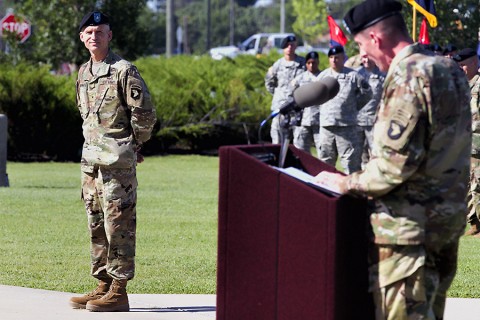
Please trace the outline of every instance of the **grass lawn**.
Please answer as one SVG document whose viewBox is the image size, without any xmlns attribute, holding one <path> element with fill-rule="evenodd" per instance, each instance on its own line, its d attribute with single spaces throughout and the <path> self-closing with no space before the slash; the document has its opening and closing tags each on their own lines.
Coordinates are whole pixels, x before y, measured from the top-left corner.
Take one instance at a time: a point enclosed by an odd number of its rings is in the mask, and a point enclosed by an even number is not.
<svg viewBox="0 0 480 320">
<path fill-rule="evenodd" d="M 129 283 L 129 293 L 195 293 L 214 294 L 216 281 L 217 203 L 218 187 L 218 157 L 191 156 L 178 156 L 150 157 L 138 167 L 137 258 L 136 278 Z M 10 183 L 10 188 L 0 188 L 0 266 L 0 284 L 73 292 L 87 292 L 96 284 L 89 274 L 89 239 L 83 204 L 80 198 L 80 169 L 77 163 L 10 163 L 7 167 Z M 480 298 L 480 293 L 476 288 L 476 281 L 480 275 L 480 256 L 477 252 L 480 245 L 480 239 L 462 238 L 457 276 L 448 296 Z"/>
<path fill-rule="evenodd" d="M 216 272 L 217 210 L 218 180 L 218 158 L 195 156 L 148 157 L 138 168 L 137 251 L 136 278 L 129 283 L 129 293 L 215 293 Z M 2 254 L 0 258 L 0 284 L 73 292 L 83 292 L 90 291 L 95 282 L 89 274 L 89 237 L 83 203 L 80 199 L 80 164 L 70 163 L 8 163 L 7 167 L 10 183 L 10 188 L 0 188 L 0 246 Z"/>
</svg>

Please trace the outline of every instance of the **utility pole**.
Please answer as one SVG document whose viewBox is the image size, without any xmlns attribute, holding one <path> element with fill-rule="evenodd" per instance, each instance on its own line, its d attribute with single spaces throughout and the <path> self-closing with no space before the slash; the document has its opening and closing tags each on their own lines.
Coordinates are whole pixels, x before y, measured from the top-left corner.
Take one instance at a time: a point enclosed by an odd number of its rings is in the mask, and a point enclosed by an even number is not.
<svg viewBox="0 0 480 320">
<path fill-rule="evenodd" d="M 206 39 L 206 52 L 208 52 L 210 48 L 211 44 L 211 2 L 210 0 L 206 0 L 206 18 L 207 22 Z"/>
<path fill-rule="evenodd" d="M 173 13 L 173 0 L 166 0 L 166 57 L 168 58 L 172 56 L 173 54 L 173 38 L 174 40 L 173 32 L 174 28 Z"/>
<path fill-rule="evenodd" d="M 285 31 L 285 0 L 281 0 L 280 7 L 280 33 L 284 33 Z"/>
<path fill-rule="evenodd" d="M 230 45 L 235 45 L 234 37 L 235 29 L 235 15 L 234 0 L 230 0 Z"/>
</svg>

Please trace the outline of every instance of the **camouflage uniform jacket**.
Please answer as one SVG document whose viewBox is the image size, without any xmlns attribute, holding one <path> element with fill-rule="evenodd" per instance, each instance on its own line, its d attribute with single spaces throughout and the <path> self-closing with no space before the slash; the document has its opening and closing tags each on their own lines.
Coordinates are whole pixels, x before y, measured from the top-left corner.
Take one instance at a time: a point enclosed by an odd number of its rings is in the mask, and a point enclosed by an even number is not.
<svg viewBox="0 0 480 320">
<path fill-rule="evenodd" d="M 297 55 L 294 61 L 288 61 L 283 57 L 276 61 L 269 69 L 265 77 L 265 84 L 267 91 L 273 95 L 271 110 L 276 110 L 287 100 L 289 93 L 289 84 L 294 78 L 304 72 L 305 72 L 305 59 Z"/>
<path fill-rule="evenodd" d="M 368 82 L 372 91 L 372 95 L 371 98 L 363 108 L 359 111 L 357 119 L 357 124 L 360 126 L 372 126 L 374 122 L 376 111 L 380 101 L 383 90 L 383 83 L 385 79 L 385 74 L 376 67 L 370 72 L 363 66 L 358 69 L 358 73 L 365 78 Z"/>
<path fill-rule="evenodd" d="M 320 81 L 326 77 L 333 77 L 339 82 L 340 88 L 336 96 L 332 99 L 321 105 L 320 110 L 320 123 L 322 127 L 327 126 L 353 126 L 357 124 L 357 120 L 358 110 L 360 109 L 367 103 L 371 96 L 371 91 L 367 81 L 354 70 L 346 67 L 339 73 L 338 73 L 331 68 L 327 68 L 318 75 L 317 80 Z"/>
<path fill-rule="evenodd" d="M 320 110 L 319 105 L 315 105 L 304 108 L 302 111 L 302 119 L 300 125 L 305 126 L 310 126 L 319 125 L 319 120 Z M 319 73 L 315 74 L 307 71 L 298 76 L 294 79 L 292 81 L 290 85 L 290 95 L 293 95 L 294 90 L 301 86 L 315 81 Z"/>
<path fill-rule="evenodd" d="M 467 79 L 460 68 L 452 60 L 438 56 L 434 57 L 417 44 L 406 46 L 392 61 L 384 85 L 384 90 L 374 126 L 374 142 L 373 155 L 363 171 L 356 172 L 347 178 L 347 188 L 350 193 L 373 197 L 375 205 L 370 217 L 376 243 L 387 244 L 410 245 L 423 244 L 430 245 L 441 237 L 452 237 L 461 235 L 465 226 L 466 196 L 469 177 L 469 169 L 471 146 L 471 116 L 469 104 L 470 97 Z"/>
<path fill-rule="evenodd" d="M 111 168 L 130 168 L 136 164 L 136 151 L 138 147 L 149 139 L 156 120 L 155 109 L 151 101 L 149 91 L 135 66 L 110 51 L 96 75 L 91 74 L 92 59 L 80 67 L 76 85 L 77 93 L 77 104 L 83 120 L 83 133 L 85 141 L 83 147 L 81 164 L 83 172 L 92 172 L 94 166 L 107 166 Z"/>
<path fill-rule="evenodd" d="M 472 156 L 476 158 L 480 158 L 480 109 L 479 111 L 480 103 L 480 73 L 477 73 L 469 82 L 471 93 L 471 99 L 470 103 L 472 115 L 472 129 L 473 135 L 472 140 L 473 138 L 472 145 Z"/>
</svg>

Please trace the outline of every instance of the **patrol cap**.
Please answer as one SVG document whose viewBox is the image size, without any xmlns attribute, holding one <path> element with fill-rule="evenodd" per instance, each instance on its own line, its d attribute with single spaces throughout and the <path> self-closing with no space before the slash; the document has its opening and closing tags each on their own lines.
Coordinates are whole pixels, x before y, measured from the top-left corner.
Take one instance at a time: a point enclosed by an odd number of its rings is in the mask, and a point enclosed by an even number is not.
<svg viewBox="0 0 480 320">
<path fill-rule="evenodd" d="M 307 61 L 311 59 L 315 59 L 318 60 L 319 58 L 319 56 L 317 52 L 313 51 L 309 52 L 305 57 L 305 61 Z"/>
<path fill-rule="evenodd" d="M 387 18 L 401 13 L 402 5 L 400 2 L 393 0 L 366 0 L 348 11 L 344 18 L 344 23 L 348 32 L 353 35 Z"/>
<path fill-rule="evenodd" d="M 474 49 L 470 48 L 466 48 L 461 50 L 457 53 L 457 54 L 453 56 L 453 59 L 458 62 L 464 61 L 465 60 L 469 58 L 477 55 L 477 53 Z"/>
<path fill-rule="evenodd" d="M 79 25 L 79 31 L 80 33 L 82 29 L 87 26 L 96 26 L 100 25 L 105 24 L 109 25 L 109 17 L 101 12 L 97 11 L 93 11 L 95 12 L 90 12 L 85 15 L 82 19 Z"/>
<path fill-rule="evenodd" d="M 293 42 L 296 41 L 296 37 L 294 35 L 290 35 L 286 37 L 282 40 L 281 44 L 281 48 L 284 49 L 287 47 L 289 42 Z"/>
<path fill-rule="evenodd" d="M 334 46 L 330 48 L 328 52 L 328 57 L 331 57 L 329 56 L 337 54 L 341 53 L 344 53 L 344 49 L 343 46 Z"/>
</svg>

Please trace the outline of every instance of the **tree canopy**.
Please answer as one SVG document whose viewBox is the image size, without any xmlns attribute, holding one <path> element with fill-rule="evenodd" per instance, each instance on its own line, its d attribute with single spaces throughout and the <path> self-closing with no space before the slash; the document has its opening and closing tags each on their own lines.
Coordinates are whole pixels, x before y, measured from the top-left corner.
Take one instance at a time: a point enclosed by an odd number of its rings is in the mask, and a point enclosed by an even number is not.
<svg viewBox="0 0 480 320">
<path fill-rule="evenodd" d="M 111 16 L 113 33 L 112 48 L 121 55 L 130 60 L 149 55 L 165 53 L 166 41 L 166 12 L 162 9 L 150 9 L 145 0 L 5 0 L 0 8 L 3 12 L 9 7 L 13 8 L 14 12 L 26 16 L 32 25 L 32 35 L 25 43 L 19 44 L 12 38 L 5 38 L 4 42 L 8 42 L 7 53 L 0 54 L 1 60 L 9 59 L 14 62 L 20 59 L 37 63 L 48 64 L 55 68 L 64 62 L 80 63 L 88 59 L 88 54 L 78 36 L 78 24 L 84 14 L 93 10 L 101 10 Z M 231 11 L 231 0 L 183 0 L 174 2 L 174 27 L 181 26 L 184 32 L 184 53 L 203 54 L 211 47 L 229 45 L 232 41 L 237 44 L 256 32 L 280 32 L 280 6 L 278 0 L 268 7 L 254 7 L 255 0 L 235 0 Z M 443 0 L 436 2 L 438 25 L 435 29 L 429 28 L 430 41 L 444 46 L 449 43 L 455 44 L 458 48 L 468 47 L 477 48 L 480 21 L 479 0 Z M 332 15 L 336 20 L 341 20 L 348 9 L 362 0 L 285 0 L 285 32 L 295 32 L 300 39 L 312 45 L 323 35 L 328 35 L 327 14 Z M 412 6 L 405 0 L 400 0 L 404 5 L 403 13 L 411 33 L 412 27 Z M 417 35 L 423 16 L 418 13 L 416 27 Z M 350 51 L 356 46 L 350 41 L 347 47 Z"/>
</svg>

